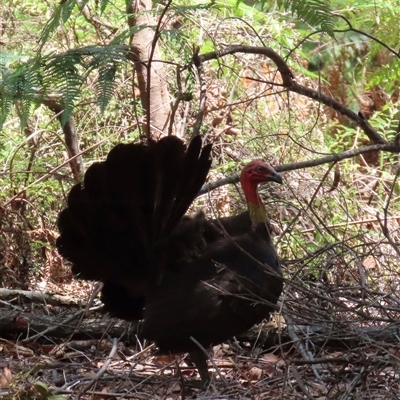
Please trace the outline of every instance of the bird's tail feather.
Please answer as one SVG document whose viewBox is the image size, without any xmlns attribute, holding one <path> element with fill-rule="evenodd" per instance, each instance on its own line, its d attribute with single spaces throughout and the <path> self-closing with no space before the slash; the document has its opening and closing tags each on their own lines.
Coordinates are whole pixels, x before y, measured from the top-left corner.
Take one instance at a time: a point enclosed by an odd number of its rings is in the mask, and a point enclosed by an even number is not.
<svg viewBox="0 0 400 400">
<path fill-rule="evenodd" d="M 211 164 L 209 157 L 212 146 L 202 146 L 201 137 L 195 137 L 187 148 L 180 139 L 170 136 L 148 145 L 138 144 L 119 144 L 109 154 L 105 162 L 93 164 L 86 172 L 83 185 L 73 187 L 68 197 L 68 207 L 59 215 L 58 226 L 61 234 L 57 242 L 57 246 L 61 254 L 73 263 L 73 271 L 84 279 L 111 281 L 118 275 L 118 280 L 124 279 L 129 280 L 145 278 L 148 273 L 154 273 L 159 266 L 155 260 L 154 249 L 158 241 L 163 240 L 170 235 L 193 201 L 204 182 Z"/>
</svg>

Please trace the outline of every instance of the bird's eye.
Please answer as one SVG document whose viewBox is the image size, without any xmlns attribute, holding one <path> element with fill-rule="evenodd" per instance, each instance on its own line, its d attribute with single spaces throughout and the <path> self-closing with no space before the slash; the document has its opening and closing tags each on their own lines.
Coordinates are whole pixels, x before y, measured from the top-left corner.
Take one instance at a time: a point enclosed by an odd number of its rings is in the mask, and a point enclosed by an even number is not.
<svg viewBox="0 0 400 400">
<path fill-rule="evenodd" d="M 258 166 L 257 171 L 257 172 L 261 173 L 265 171 L 265 168 L 262 166 Z"/>
</svg>

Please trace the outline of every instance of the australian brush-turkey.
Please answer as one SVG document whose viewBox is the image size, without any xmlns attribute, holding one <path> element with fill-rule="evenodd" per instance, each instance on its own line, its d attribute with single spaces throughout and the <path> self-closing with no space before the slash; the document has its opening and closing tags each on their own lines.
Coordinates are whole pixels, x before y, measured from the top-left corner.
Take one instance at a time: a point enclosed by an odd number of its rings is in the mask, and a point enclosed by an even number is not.
<svg viewBox="0 0 400 400">
<path fill-rule="evenodd" d="M 60 254 L 72 263 L 72 271 L 79 279 L 103 281 L 102 300 L 106 309 L 115 316 L 128 320 L 143 319 L 142 336 L 156 343 L 161 353 L 190 352 L 204 383 L 208 381 L 207 357 L 194 341 L 200 343 L 205 348 L 215 345 L 244 332 L 267 317 L 280 296 L 283 284 L 277 255 L 272 243 L 266 219 L 265 208 L 257 192 L 258 183 L 271 181 L 282 183 L 280 175 L 268 164 L 260 160 L 253 161 L 244 167 L 240 180 L 248 205 L 248 213 L 234 217 L 208 221 L 202 212 L 190 217 L 185 214 L 206 179 L 211 163 L 210 157 L 211 145 L 203 146 L 201 137 L 195 137 L 187 148 L 180 139 L 172 136 L 147 144 L 119 144 L 111 151 L 105 161 L 91 165 L 85 175 L 83 184 L 74 185 L 68 196 L 68 206 L 59 215 L 58 226 L 61 234 L 57 241 L 57 247 Z"/>
</svg>

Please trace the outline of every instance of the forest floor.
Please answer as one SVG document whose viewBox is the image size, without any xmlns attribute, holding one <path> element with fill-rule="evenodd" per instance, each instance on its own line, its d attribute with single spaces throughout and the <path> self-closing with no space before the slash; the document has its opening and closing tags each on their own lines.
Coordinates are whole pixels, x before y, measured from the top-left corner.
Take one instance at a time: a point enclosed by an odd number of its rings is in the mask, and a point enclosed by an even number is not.
<svg viewBox="0 0 400 400">
<path fill-rule="evenodd" d="M 305 333 L 304 328 L 289 324 L 281 317 L 279 330 L 276 320 L 256 328 L 248 338 L 240 338 L 212 348 L 213 362 L 210 366 L 213 378 L 209 387 L 204 390 L 199 387 L 199 376 L 189 359 L 183 355 L 173 356 L 155 356 L 155 346 L 138 341 L 132 344 L 135 333 L 129 333 L 129 324 L 123 323 L 120 331 L 115 331 L 118 321 L 98 312 L 97 299 L 89 312 L 72 304 L 46 304 L 35 299 L 28 301 L 16 292 L 14 296 L 7 295 L 7 301 L 1 300 L 3 325 L 7 314 L 11 319 L 6 330 L 1 324 L 0 347 L 0 398 L 11 399 L 163 399 L 168 400 L 199 399 L 288 399 L 400 399 L 400 353 L 398 327 L 386 334 L 378 329 L 374 336 L 352 332 L 342 333 L 340 341 L 335 331 L 321 343 L 322 333 Z M 93 288 L 85 283 L 73 281 L 64 284 L 52 285 L 44 280 L 33 285 L 44 293 L 55 293 L 78 302 L 87 302 Z M 47 318 L 47 327 L 37 326 L 36 318 Z M 56 325 L 61 325 L 61 331 L 56 329 Z M 127 345 L 129 335 L 131 344 Z"/>
</svg>

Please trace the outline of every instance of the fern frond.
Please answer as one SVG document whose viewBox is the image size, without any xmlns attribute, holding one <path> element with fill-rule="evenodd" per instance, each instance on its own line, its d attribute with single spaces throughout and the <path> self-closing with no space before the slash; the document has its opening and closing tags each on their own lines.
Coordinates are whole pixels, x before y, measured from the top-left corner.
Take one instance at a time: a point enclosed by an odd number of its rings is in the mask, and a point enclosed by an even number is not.
<svg viewBox="0 0 400 400">
<path fill-rule="evenodd" d="M 25 127 L 29 116 L 32 103 L 37 100 L 38 93 L 40 86 L 41 79 L 41 75 L 35 64 L 27 63 L 21 71 L 18 76 L 18 88 L 19 110 L 19 114 L 21 122 L 21 128 Z"/>
<path fill-rule="evenodd" d="M 106 46 L 89 46 L 78 49 L 71 50 L 64 54 L 72 53 L 76 53 L 84 57 L 93 57 L 93 59 L 101 60 L 120 61 L 128 61 L 129 46 L 125 45 L 117 44 L 113 44 Z M 96 62 L 94 61 L 90 66 L 95 66 Z M 100 61 L 97 65 L 101 65 Z"/>
<path fill-rule="evenodd" d="M 331 11 L 331 6 L 329 0 L 277 0 L 278 6 L 286 11 L 289 11 L 312 26 L 327 32 L 331 36 L 333 36 L 334 23 Z"/>
<path fill-rule="evenodd" d="M 8 96 L 5 89 L 2 84 L 0 87 L 0 130 L 2 130 L 4 123 L 6 120 L 11 110 L 13 103 L 11 96 Z"/>
<path fill-rule="evenodd" d="M 43 97 L 50 93 L 61 96 L 64 109 L 61 121 L 65 123 L 70 117 L 77 99 L 79 98 L 84 84 L 88 75 L 94 71 L 98 71 L 98 76 L 95 86 L 99 106 L 103 112 L 112 98 L 118 64 L 129 60 L 129 46 L 119 44 L 107 46 L 91 46 L 70 50 L 62 54 L 53 54 L 46 57 L 39 57 L 23 63 L 17 61 L 22 56 L 8 55 L 0 56 L 0 128 L 9 114 L 13 104 L 17 105 L 22 127 L 26 124 L 32 104 L 39 101 L 39 96 Z"/>
<path fill-rule="evenodd" d="M 107 6 L 110 2 L 110 0 L 101 0 L 100 3 L 100 14 L 104 14 L 103 13 L 105 10 Z"/>
<path fill-rule="evenodd" d="M 41 86 L 41 75 L 35 62 L 28 62 L 26 63 L 13 65 L 14 69 L 4 69 L 2 75 L 1 86 L 0 86 L 2 102 L 0 105 L 0 125 L 2 125 L 10 112 L 12 104 L 18 103 L 19 105 L 21 124 L 22 128 L 25 126 L 29 115 L 31 104 L 37 99 L 39 87 Z"/>
<path fill-rule="evenodd" d="M 21 99 L 18 103 L 17 107 L 18 113 L 20 120 L 21 129 L 22 129 L 26 126 L 32 105 L 31 101 L 27 99 Z"/>
<path fill-rule="evenodd" d="M 86 54 L 92 56 L 92 60 L 87 71 L 98 70 L 98 78 L 95 84 L 95 88 L 97 95 L 98 103 L 100 106 L 102 112 L 105 110 L 113 94 L 115 82 L 115 77 L 117 69 L 117 62 L 126 61 L 129 49 L 127 46 L 116 45 L 112 46 L 108 46 L 107 51 L 101 50 L 98 48 L 86 48 Z"/>
<path fill-rule="evenodd" d="M 49 37 L 59 26 L 64 24 L 69 18 L 76 3 L 76 0 L 68 0 L 60 2 L 51 18 L 48 21 L 42 31 L 39 41 L 39 54 L 44 45 L 47 41 Z"/>
<path fill-rule="evenodd" d="M 96 89 L 98 103 L 100 106 L 101 112 L 104 112 L 109 102 L 112 97 L 114 90 L 116 70 L 116 66 L 115 63 L 108 63 L 99 67 L 99 72 L 98 79 L 95 85 L 95 91 Z"/>
<path fill-rule="evenodd" d="M 45 66 L 46 82 L 46 86 L 56 86 L 58 91 L 62 98 L 64 110 L 61 120 L 63 124 L 71 117 L 75 102 L 80 95 L 81 88 L 86 78 L 79 72 L 79 66 L 85 67 L 83 58 L 80 52 L 73 52 L 71 51 L 61 55 L 56 55 L 49 59 L 48 60 Z"/>
</svg>

